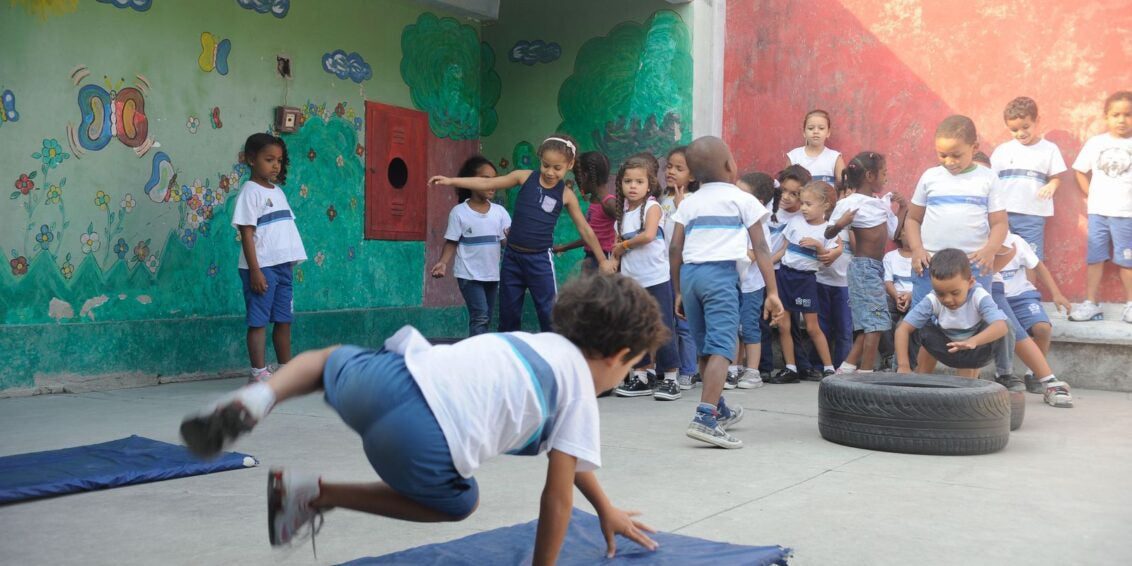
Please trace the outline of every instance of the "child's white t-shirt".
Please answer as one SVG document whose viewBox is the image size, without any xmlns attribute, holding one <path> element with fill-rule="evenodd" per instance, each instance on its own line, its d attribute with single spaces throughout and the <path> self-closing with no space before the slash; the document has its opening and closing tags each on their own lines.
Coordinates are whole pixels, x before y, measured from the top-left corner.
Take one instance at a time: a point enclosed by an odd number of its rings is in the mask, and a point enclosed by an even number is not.
<svg viewBox="0 0 1132 566">
<path fill-rule="evenodd" d="M 684 198 L 673 218 L 675 222 L 683 225 L 685 237 L 682 258 L 684 263 L 702 263 L 720 261 L 746 261 L 750 227 L 769 216 L 769 211 L 753 196 L 743 191 L 733 184 L 717 182 L 702 185 L 692 198 Z"/>
<path fill-rule="evenodd" d="M 1066 166 L 1060 151 L 1056 145 L 1043 138 L 1030 145 L 1024 145 L 1015 139 L 996 147 L 990 158 L 993 172 L 995 173 L 1004 204 L 1008 212 L 1046 217 L 1054 215 L 1054 206 L 1053 199 L 1043 199 L 1038 196 L 1038 191 L 1054 177 L 1066 171 Z"/>
<path fill-rule="evenodd" d="M 671 275 L 665 238 L 659 226 L 656 238 L 644 245 L 627 250 L 621 257 L 621 273 L 632 278 L 645 288 L 670 281 Z M 626 241 L 638 235 L 642 229 L 640 207 L 624 211 L 622 218 L 621 238 Z M 651 209 L 660 208 L 660 204 L 654 199 L 650 198 L 643 204 L 646 217 Z"/>
<path fill-rule="evenodd" d="M 675 223 L 673 216 L 677 209 L 674 195 L 664 194 L 659 202 L 662 212 L 662 216 L 660 225 L 663 231 L 666 249 L 670 246 L 672 233 Z M 684 199 L 693 194 L 691 193 L 686 193 Z"/>
<path fill-rule="evenodd" d="M 1004 246 L 1010 246 L 1016 248 L 1016 254 L 995 276 L 996 281 L 1001 280 L 1004 286 L 1004 293 L 1006 297 L 1014 297 L 1026 292 L 1037 290 L 1028 279 L 1026 269 L 1035 269 L 1040 261 L 1030 244 L 1018 235 L 1009 233 L 1004 242 Z"/>
<path fill-rule="evenodd" d="M 306 260 L 307 256 L 295 223 L 294 216 L 283 191 L 280 185 L 270 189 L 250 180 L 241 185 L 233 211 L 231 224 L 238 230 L 240 226 L 255 226 L 254 237 L 255 251 L 258 264 L 260 268 Z M 238 268 L 247 269 L 248 265 L 241 245 Z"/>
<path fill-rule="evenodd" d="M 746 268 L 746 272 L 742 276 L 740 284 L 740 293 L 746 293 L 755 292 L 766 287 L 766 283 L 761 271 L 756 263 L 752 260 Z M 764 240 L 769 243 L 771 238 L 768 221 L 762 222 Z M 748 235 L 749 250 L 754 248 L 751 248 Z"/>
<path fill-rule="evenodd" d="M 817 282 L 823 285 L 835 287 L 848 287 L 848 269 L 852 259 L 852 250 L 850 246 L 850 236 L 849 229 L 845 228 L 838 236 L 842 242 L 842 254 L 828 266 L 822 264 L 816 274 L 816 278 Z M 834 247 L 837 239 L 832 239 L 830 243 L 829 247 Z"/>
<path fill-rule="evenodd" d="M 768 243 L 772 255 L 776 254 L 785 244 L 785 240 L 783 236 L 783 232 L 791 219 L 795 217 L 801 216 L 800 209 L 792 212 L 780 210 L 777 213 L 767 218 L 766 222 L 770 236 Z M 773 265 L 776 270 L 781 266 L 781 260 Z"/>
<path fill-rule="evenodd" d="M 501 241 L 505 239 L 506 233 L 512 222 L 506 208 L 491 202 L 487 213 L 480 213 L 471 208 L 467 200 L 453 207 L 449 215 L 445 239 L 457 243 L 457 250 L 454 265 L 454 276 L 460 279 L 491 282 L 500 280 Z"/>
<path fill-rule="evenodd" d="M 976 284 L 969 290 L 966 302 L 957 309 L 949 309 L 942 305 L 933 290 L 909 311 L 903 320 L 915 328 L 920 329 L 930 322 L 935 321 L 948 337 L 957 340 L 964 340 L 977 334 L 979 324 L 982 320 L 988 324 L 1001 320 L 1007 320 L 1006 316 L 997 306 L 989 292 Z"/>
<path fill-rule="evenodd" d="M 405 326 L 385 342 L 386 349 L 404 355 L 406 364 L 443 432 L 457 471 L 464 477 L 471 477 L 484 461 L 501 454 L 532 455 L 558 450 L 577 458 L 577 471 L 590 471 L 600 467 L 600 419 L 592 375 L 582 353 L 566 338 L 554 333 L 531 334 L 522 332 L 479 335 L 451 345 L 432 345 L 413 327 Z"/>
<path fill-rule="evenodd" d="M 800 271 L 815 272 L 823 266 L 817 258 L 818 251 L 808 247 L 800 246 L 800 241 L 805 238 L 812 238 L 821 243 L 823 248 L 829 248 L 836 240 L 825 239 L 824 233 L 827 225 L 823 223 L 815 225 L 809 224 L 801 214 L 790 220 L 783 232 L 784 239 L 786 240 L 787 250 L 782 259 L 782 264 L 793 269 Z"/>
<path fill-rule="evenodd" d="M 1073 164 L 1074 169 L 1085 174 L 1092 171 L 1092 175 L 1087 203 L 1087 213 L 1111 217 L 1132 217 L 1132 138 L 1118 138 L 1106 133 L 1092 137 L 1086 141 Z"/>
<path fill-rule="evenodd" d="M 882 261 L 884 269 L 884 280 L 893 283 L 897 291 L 903 293 L 911 293 L 913 288 L 911 262 L 911 258 L 902 256 L 899 250 L 893 250 L 886 253 Z"/>
<path fill-rule="evenodd" d="M 804 146 L 793 149 L 786 154 L 791 164 L 801 165 L 809 172 L 814 180 L 827 182 L 832 185 L 836 185 L 835 171 L 837 158 L 842 154 L 825 146 L 819 156 L 813 157 L 807 155 Z"/>
<path fill-rule="evenodd" d="M 858 193 L 852 193 L 838 200 L 830 217 L 830 223 L 836 223 L 846 213 L 852 210 L 857 210 L 852 223 L 846 228 L 871 228 L 888 222 L 890 217 L 894 216 L 891 210 L 891 203 L 892 193 L 888 193 L 882 196 L 869 196 Z"/>
<path fill-rule="evenodd" d="M 1000 191 L 997 187 L 996 178 L 991 170 L 981 165 L 977 165 L 970 171 L 955 176 L 941 166 L 931 168 L 924 172 L 916 187 L 911 203 L 926 208 L 921 230 L 921 239 L 925 250 L 932 255 L 946 248 L 956 248 L 966 253 L 973 253 L 985 245 L 990 234 L 989 213 L 1005 210 Z"/>
</svg>

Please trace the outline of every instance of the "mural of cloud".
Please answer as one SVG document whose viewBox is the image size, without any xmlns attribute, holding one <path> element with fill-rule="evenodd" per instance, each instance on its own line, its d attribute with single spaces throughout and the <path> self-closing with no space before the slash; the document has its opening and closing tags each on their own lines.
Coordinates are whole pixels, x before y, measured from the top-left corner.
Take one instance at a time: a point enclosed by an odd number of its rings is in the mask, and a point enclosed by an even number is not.
<svg viewBox="0 0 1132 566">
<path fill-rule="evenodd" d="M 372 70 L 370 65 L 364 61 L 361 55 L 356 52 L 346 53 L 341 49 L 325 54 L 322 58 L 322 64 L 325 71 L 335 75 L 342 80 L 348 78 L 358 83 L 372 78 Z"/>
<path fill-rule="evenodd" d="M 98 0 L 100 3 L 109 4 L 121 9 L 129 8 L 138 11 L 146 11 L 152 6 L 152 0 Z"/>
<path fill-rule="evenodd" d="M 509 53 L 509 60 L 512 62 L 517 62 L 532 66 L 537 63 L 549 63 L 558 59 L 561 55 L 561 49 L 560 45 L 554 42 L 547 43 L 542 40 L 535 40 L 531 41 L 523 40 L 519 40 L 512 48 Z"/>
<path fill-rule="evenodd" d="M 283 18 L 287 15 L 290 5 L 290 0 L 236 0 L 240 7 L 250 10 L 253 10 L 261 14 L 270 13 L 277 18 Z"/>
</svg>

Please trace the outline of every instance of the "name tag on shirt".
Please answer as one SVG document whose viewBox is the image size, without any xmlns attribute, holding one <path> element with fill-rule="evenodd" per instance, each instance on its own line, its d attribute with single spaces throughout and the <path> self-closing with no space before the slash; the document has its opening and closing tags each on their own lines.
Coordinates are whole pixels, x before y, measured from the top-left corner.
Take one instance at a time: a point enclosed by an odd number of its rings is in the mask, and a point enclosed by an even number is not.
<svg viewBox="0 0 1132 566">
<path fill-rule="evenodd" d="M 552 213 L 557 205 L 557 200 L 551 197 L 547 196 L 542 196 L 541 206 L 542 210 L 548 213 Z"/>
</svg>

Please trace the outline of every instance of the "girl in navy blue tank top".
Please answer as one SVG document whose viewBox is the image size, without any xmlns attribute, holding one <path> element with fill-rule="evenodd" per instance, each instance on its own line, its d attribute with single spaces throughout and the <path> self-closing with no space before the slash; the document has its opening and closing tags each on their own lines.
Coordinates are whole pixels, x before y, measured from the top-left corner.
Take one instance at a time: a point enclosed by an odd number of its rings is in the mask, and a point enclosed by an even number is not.
<svg viewBox="0 0 1132 566">
<path fill-rule="evenodd" d="M 597 237 L 585 219 L 575 194 L 565 189 L 564 179 L 566 172 L 572 169 L 577 151 L 575 141 L 567 135 L 558 134 L 543 141 L 538 150 L 541 168 L 537 171 L 519 170 L 494 178 L 452 178 L 434 175 L 429 184 L 455 187 L 478 191 L 502 190 L 521 185 L 516 197 L 511 228 L 501 266 L 499 300 L 499 332 L 520 331 L 524 294 L 529 290 L 536 309 L 542 331 L 551 331 L 551 312 L 557 292 L 552 253 L 554 228 L 563 208 L 567 210 L 585 244 L 599 259 L 601 272 L 612 273 L 616 266 L 603 255 Z"/>
</svg>

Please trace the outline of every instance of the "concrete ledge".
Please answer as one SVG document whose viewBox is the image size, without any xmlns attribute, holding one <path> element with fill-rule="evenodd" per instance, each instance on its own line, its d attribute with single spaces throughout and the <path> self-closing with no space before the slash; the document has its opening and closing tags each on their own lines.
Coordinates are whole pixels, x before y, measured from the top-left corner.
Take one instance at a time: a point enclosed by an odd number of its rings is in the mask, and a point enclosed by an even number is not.
<svg viewBox="0 0 1132 566">
<path fill-rule="evenodd" d="M 1052 303 L 1042 303 L 1053 325 L 1053 341 L 1058 342 L 1122 345 L 1127 346 L 1132 345 L 1132 324 L 1126 323 L 1121 320 L 1121 315 L 1124 308 L 1124 304 L 1106 303 L 1102 304 L 1104 320 L 1100 321 L 1077 322 L 1068 320 L 1067 315 L 1063 313 L 1059 313 Z"/>
<path fill-rule="evenodd" d="M 1053 335 L 1048 360 L 1055 374 L 1076 387 L 1128 392 L 1132 391 L 1132 324 L 1122 322 L 1120 318 L 1124 304 L 1104 304 L 1104 321 L 1079 322 L 1069 321 L 1064 313 L 1059 313 L 1051 303 L 1043 303 L 1053 325 Z M 1020 362 L 1016 361 L 1016 368 L 1024 367 Z"/>
</svg>

